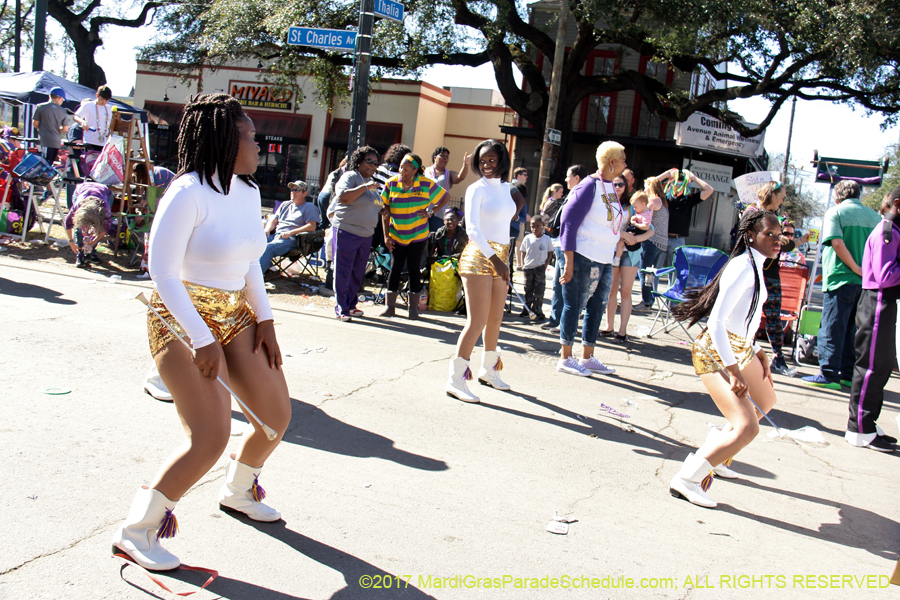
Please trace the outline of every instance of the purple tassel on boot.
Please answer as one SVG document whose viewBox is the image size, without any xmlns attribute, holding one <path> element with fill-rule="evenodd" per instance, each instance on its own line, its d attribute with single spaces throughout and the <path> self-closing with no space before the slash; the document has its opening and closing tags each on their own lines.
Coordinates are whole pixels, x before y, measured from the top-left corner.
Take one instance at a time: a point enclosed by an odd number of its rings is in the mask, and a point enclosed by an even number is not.
<svg viewBox="0 0 900 600">
<path fill-rule="evenodd" d="M 503 368 L 503 364 L 501 359 L 499 355 L 498 356 L 497 361 L 494 367 L 493 366 L 493 370 L 498 371 L 502 370 Z"/>
<path fill-rule="evenodd" d="M 468 365 L 463 375 L 463 379 L 467 381 L 472 381 L 473 377 L 470 367 L 469 369 Z"/>
<path fill-rule="evenodd" d="M 260 502 L 265 499 L 266 493 L 263 487 L 258 484 L 258 475 L 254 477 L 254 482 L 251 487 L 250 492 L 253 498 L 256 502 Z"/>
<path fill-rule="evenodd" d="M 713 474 L 711 471 L 701 482 L 701 488 L 703 492 L 707 492 L 711 486 L 713 478 Z"/>
<path fill-rule="evenodd" d="M 160 524 L 157 535 L 157 540 L 165 538 L 172 538 L 178 533 L 178 524 L 176 518 L 171 510 L 167 509 L 164 517 Z"/>
</svg>

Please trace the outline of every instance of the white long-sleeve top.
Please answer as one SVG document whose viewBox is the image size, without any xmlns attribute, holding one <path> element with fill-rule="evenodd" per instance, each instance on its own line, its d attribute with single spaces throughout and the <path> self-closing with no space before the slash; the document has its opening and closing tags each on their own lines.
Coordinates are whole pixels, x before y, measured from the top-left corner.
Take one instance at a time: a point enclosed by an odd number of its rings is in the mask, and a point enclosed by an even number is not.
<svg viewBox="0 0 900 600">
<path fill-rule="evenodd" d="M 261 206 L 259 190 L 234 175 L 228 196 L 217 192 L 206 183 L 201 183 L 197 173 L 191 172 L 176 178 L 161 198 L 150 235 L 149 271 L 162 301 L 189 336 L 195 349 L 214 343 L 214 337 L 193 305 L 182 280 L 208 287 L 234 291 L 247 287 L 247 298 L 257 317 L 258 322 L 273 319 L 264 284 L 259 259 L 266 247 L 266 240 L 260 220 Z M 216 186 L 221 192 L 222 188 L 216 178 Z"/>
<path fill-rule="evenodd" d="M 499 244 L 509 244 L 510 236 L 510 224 L 517 211 L 515 202 L 512 198 L 510 184 L 498 178 L 489 179 L 484 177 L 467 188 L 465 195 L 465 209 L 466 231 L 470 243 L 474 243 L 487 259 L 496 254 L 487 241 Z"/>
<path fill-rule="evenodd" d="M 763 254 L 751 248 L 748 252 L 732 259 L 725 267 L 719 284 L 719 291 L 708 320 L 708 332 L 715 348 L 725 367 L 736 364 L 737 360 L 731 348 L 728 332 L 753 340 L 762 318 L 764 304 L 767 298 L 767 293 L 763 276 L 763 265 L 766 258 Z M 755 306 L 751 306 L 754 288 L 754 268 L 749 258 L 752 253 L 760 287 L 759 297 Z M 747 316 L 752 311 L 750 326 L 747 325 Z M 753 342 L 754 352 L 758 352 L 761 348 Z"/>
</svg>

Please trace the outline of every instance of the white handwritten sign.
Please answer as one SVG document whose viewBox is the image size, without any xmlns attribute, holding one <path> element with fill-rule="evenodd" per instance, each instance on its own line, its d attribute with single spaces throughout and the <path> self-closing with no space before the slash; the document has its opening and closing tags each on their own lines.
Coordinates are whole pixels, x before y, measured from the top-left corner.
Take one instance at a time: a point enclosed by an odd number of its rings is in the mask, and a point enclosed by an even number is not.
<svg viewBox="0 0 900 600">
<path fill-rule="evenodd" d="M 746 174 L 734 179 L 734 184 L 742 203 L 747 204 L 758 204 L 758 200 L 757 191 L 770 181 L 780 181 L 781 177 L 781 173 L 774 171 L 760 171 Z"/>
</svg>

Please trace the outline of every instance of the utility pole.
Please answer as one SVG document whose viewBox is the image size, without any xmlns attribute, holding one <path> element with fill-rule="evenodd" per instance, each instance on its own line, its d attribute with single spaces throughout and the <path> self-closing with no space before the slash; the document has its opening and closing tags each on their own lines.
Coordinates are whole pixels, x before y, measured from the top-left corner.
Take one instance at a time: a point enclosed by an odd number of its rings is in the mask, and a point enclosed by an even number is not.
<svg viewBox="0 0 900 600">
<path fill-rule="evenodd" d="M 797 98 L 795 95 L 792 101 L 792 105 L 789 126 L 789 132 L 788 136 L 784 162 L 782 183 L 786 185 L 787 183 L 787 174 L 789 162 L 792 133 L 795 113 Z"/>
<path fill-rule="evenodd" d="M 350 130 L 347 154 L 348 158 L 358 147 L 365 145 L 367 112 L 369 89 L 369 75 L 371 59 L 371 43 L 374 26 L 374 0 L 360 0 L 360 11 L 359 30 L 356 41 L 356 50 L 354 58 L 354 67 L 351 114 Z"/>
<path fill-rule="evenodd" d="M 20 58 L 21 52 L 21 33 L 22 29 L 21 8 L 21 0 L 16 0 L 15 7 L 15 37 L 14 72 L 19 73 L 21 70 Z M 19 114 L 19 107 L 15 105 L 12 111 L 12 125 L 18 128 Z"/>
<path fill-rule="evenodd" d="M 557 35 L 555 44 L 554 59 L 551 74 L 551 82 L 549 94 L 549 100 L 544 140 L 542 149 L 537 192 L 538 196 L 548 187 L 550 174 L 558 150 L 559 140 L 555 144 L 551 142 L 550 131 L 555 128 L 558 108 L 558 102 L 561 84 L 561 74 L 564 62 L 569 6 L 568 0 L 560 0 Z"/>
<path fill-rule="evenodd" d="M 32 71 L 43 71 L 43 67 L 45 47 L 45 34 L 48 0 L 35 0 L 34 9 L 34 33 L 33 62 Z"/>
</svg>

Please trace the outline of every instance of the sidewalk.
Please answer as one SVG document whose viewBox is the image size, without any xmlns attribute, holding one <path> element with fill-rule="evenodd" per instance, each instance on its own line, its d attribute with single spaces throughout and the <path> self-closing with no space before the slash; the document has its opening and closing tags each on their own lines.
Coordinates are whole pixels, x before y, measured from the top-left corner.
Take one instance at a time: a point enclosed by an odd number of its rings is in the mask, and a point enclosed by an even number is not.
<svg viewBox="0 0 900 600">
<path fill-rule="evenodd" d="M 765 422 L 759 437 L 734 460 L 738 481 L 715 480 L 710 492 L 720 506 L 710 511 L 670 497 L 667 484 L 686 455 L 704 441 L 709 425 L 723 422 L 690 365 L 689 345 L 678 335 L 636 339 L 624 347 L 600 340 L 596 354 L 618 372 L 611 377 L 576 378 L 555 372 L 558 338 L 507 314 L 501 334 L 505 378 L 514 391 L 505 393 L 475 384 L 483 404 L 470 406 L 447 397 L 442 388 L 463 318 L 426 313 L 420 322 L 364 318 L 340 324 L 327 306 L 281 302 L 272 301 L 293 405 L 293 422 L 259 480 L 285 521 L 259 525 L 218 511 L 215 499 L 224 474 L 224 459 L 178 503 L 179 535 L 165 544 L 187 564 L 217 569 L 220 577 L 196 599 L 383 598 L 889 598 L 898 590 L 884 587 L 900 552 L 898 455 L 853 448 L 843 441 L 848 393 L 809 388 L 796 379 L 775 376 L 779 403 L 771 417 L 785 430 L 811 425 L 824 435 L 823 444 L 773 439 Z M 141 385 L 150 363 L 143 306 L 130 298 L 151 285 L 127 279 L 117 284 L 67 265 L 16 260 L 0 255 L 0 305 L 6 318 L 2 336 L 4 417 L 0 438 L 7 460 L 0 490 L 4 517 L 0 537 L 0 598 L 174 598 L 138 571 L 109 556 L 109 540 L 138 486 L 149 481 L 165 458 L 184 438 L 173 407 L 144 395 Z M 881 426 L 896 436 L 900 379 L 890 379 Z M 196 591 L 206 576 L 178 570 L 161 578 L 176 592 Z M 573 519 L 566 536 L 544 530 L 555 513 Z M 650 316 L 634 315 L 629 330 L 649 324 Z M 52 386 L 72 390 L 63 396 L 43 393 Z M 603 404 L 629 417 L 612 417 Z"/>
</svg>

